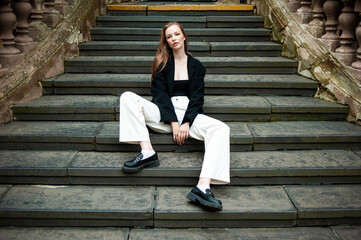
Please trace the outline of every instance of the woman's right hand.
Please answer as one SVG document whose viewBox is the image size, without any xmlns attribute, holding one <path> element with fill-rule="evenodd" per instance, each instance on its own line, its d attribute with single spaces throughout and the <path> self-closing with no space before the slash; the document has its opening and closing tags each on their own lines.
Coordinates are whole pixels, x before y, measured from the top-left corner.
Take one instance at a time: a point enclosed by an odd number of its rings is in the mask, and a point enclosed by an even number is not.
<svg viewBox="0 0 361 240">
<path fill-rule="evenodd" d="M 174 142 L 178 143 L 178 140 L 180 128 L 180 124 L 177 122 L 171 122 L 172 130 L 173 134 L 173 138 Z"/>
</svg>

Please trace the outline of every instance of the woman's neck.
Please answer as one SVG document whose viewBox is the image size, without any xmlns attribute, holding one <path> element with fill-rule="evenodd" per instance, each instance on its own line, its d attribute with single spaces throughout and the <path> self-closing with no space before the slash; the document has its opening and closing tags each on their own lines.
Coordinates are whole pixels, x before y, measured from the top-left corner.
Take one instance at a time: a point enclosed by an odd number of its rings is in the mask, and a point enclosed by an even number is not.
<svg viewBox="0 0 361 240">
<path fill-rule="evenodd" d="M 185 49 L 180 49 L 176 51 L 173 50 L 173 56 L 175 60 L 181 61 L 185 59 L 186 57 L 187 59 L 187 56 L 184 50 Z"/>
</svg>

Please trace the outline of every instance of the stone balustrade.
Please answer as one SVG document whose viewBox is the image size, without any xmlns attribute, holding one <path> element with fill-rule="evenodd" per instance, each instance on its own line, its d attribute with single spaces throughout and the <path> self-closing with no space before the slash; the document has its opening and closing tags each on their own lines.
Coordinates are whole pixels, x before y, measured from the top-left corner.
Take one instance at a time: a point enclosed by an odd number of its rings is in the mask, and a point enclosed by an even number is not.
<svg viewBox="0 0 361 240">
<path fill-rule="evenodd" d="M 329 50 L 355 74 L 358 79 L 361 79 L 361 0 L 288 0 L 288 7 L 294 14 L 295 18 L 299 20 L 303 24 L 305 24 L 307 28 L 313 36 L 319 38 L 320 40 L 326 47 Z"/>
<path fill-rule="evenodd" d="M 42 40 L 51 29 L 58 23 L 62 16 L 68 9 L 73 0 L 66 1 L 64 0 L 1 0 L 0 5 L 0 76 L 4 74 L 22 60 L 36 45 L 38 41 Z"/>
</svg>

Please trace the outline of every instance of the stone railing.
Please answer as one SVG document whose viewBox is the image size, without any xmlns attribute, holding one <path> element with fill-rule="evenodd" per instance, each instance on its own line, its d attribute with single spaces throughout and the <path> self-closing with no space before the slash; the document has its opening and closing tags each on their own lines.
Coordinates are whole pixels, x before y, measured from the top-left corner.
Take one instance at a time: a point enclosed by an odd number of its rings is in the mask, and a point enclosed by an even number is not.
<svg viewBox="0 0 361 240">
<path fill-rule="evenodd" d="M 0 37 L 1 41 L 0 52 L 0 75 L 4 74 L 8 71 L 24 58 L 37 44 L 37 42 L 42 40 L 60 20 L 65 12 L 70 9 L 75 0 L 0 0 Z"/>
<path fill-rule="evenodd" d="M 356 77 L 361 80 L 361 0 L 305 0 L 289 0 L 288 4 L 289 8 L 294 14 L 297 19 L 303 24 L 307 24 L 308 29 L 312 35 L 320 39 L 328 49 L 334 53 L 346 66 L 350 66 L 350 70 L 355 73 Z"/>
<path fill-rule="evenodd" d="M 78 49 L 78 43 L 84 41 L 90 41 L 90 28 L 95 27 L 96 16 L 104 13 L 105 7 L 105 0 L 0 0 L 0 123 L 11 121 L 12 117 L 11 108 L 12 105 L 36 98 L 42 95 L 41 80 L 58 75 L 64 72 L 64 60 L 79 54 Z"/>
<path fill-rule="evenodd" d="M 298 73 L 309 78 L 319 81 L 319 89 L 315 97 L 346 104 L 350 107 L 350 112 L 348 116 L 348 120 L 360 123 L 361 115 L 361 4 L 361 0 L 265 0 L 248 0 L 255 5 L 257 14 L 265 16 L 265 27 L 272 29 L 272 40 L 282 43 L 283 47 L 282 55 L 286 57 L 298 59 L 299 62 Z"/>
</svg>

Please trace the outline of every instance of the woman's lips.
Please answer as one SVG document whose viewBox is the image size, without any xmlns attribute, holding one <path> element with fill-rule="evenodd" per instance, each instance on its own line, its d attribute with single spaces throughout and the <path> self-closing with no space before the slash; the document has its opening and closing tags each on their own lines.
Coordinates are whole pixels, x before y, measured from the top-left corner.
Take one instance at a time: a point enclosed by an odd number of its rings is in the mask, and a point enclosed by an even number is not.
<svg viewBox="0 0 361 240">
<path fill-rule="evenodd" d="M 173 46 L 177 46 L 179 44 L 177 43 L 173 43 Z"/>
</svg>

